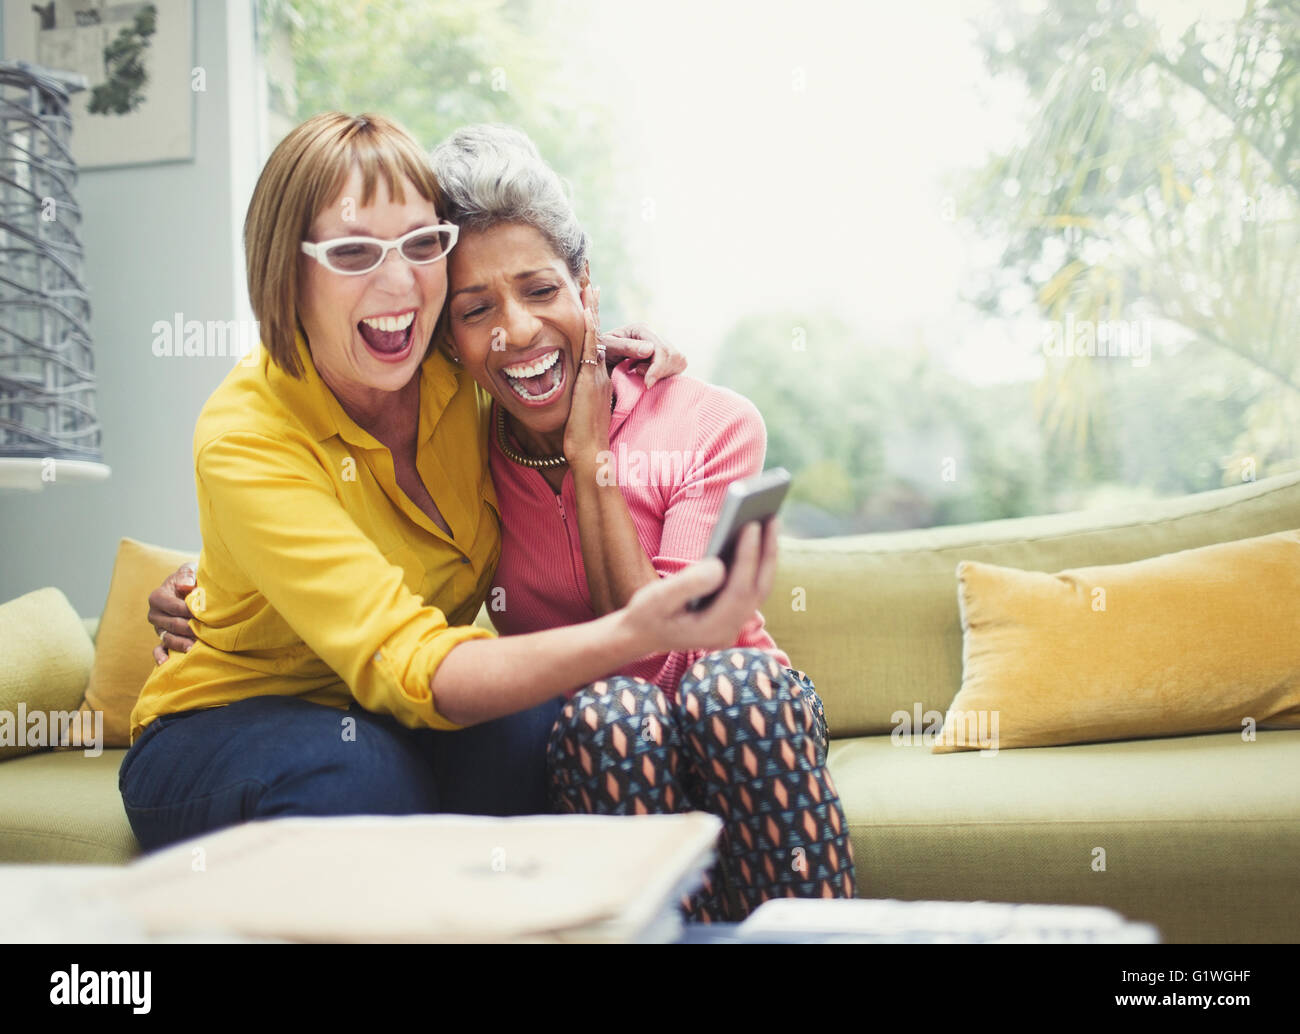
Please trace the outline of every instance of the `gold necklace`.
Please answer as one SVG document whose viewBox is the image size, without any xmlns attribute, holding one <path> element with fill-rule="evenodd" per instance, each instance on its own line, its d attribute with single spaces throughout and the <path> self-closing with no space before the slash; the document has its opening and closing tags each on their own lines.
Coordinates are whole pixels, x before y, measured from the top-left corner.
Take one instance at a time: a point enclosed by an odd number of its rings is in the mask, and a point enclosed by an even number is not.
<svg viewBox="0 0 1300 1034">
<path fill-rule="evenodd" d="M 517 464 L 535 469 L 548 469 L 566 465 L 568 460 L 561 454 L 539 457 L 523 455 L 512 448 L 507 441 L 504 408 L 498 402 L 496 427 L 498 443 L 503 453 L 511 460 Z M 611 393 L 611 414 L 616 406 L 616 395 Z"/>
</svg>

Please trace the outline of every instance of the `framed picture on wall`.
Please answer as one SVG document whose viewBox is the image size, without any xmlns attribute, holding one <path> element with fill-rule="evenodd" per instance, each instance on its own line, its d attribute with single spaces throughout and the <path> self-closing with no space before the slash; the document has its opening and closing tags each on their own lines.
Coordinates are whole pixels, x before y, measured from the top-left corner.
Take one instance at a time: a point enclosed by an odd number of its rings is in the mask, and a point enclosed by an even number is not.
<svg viewBox="0 0 1300 1034">
<path fill-rule="evenodd" d="M 192 159 L 196 92 L 207 88 L 205 71 L 195 62 L 193 0 L 3 0 L 5 59 L 28 61 L 47 68 L 78 73 L 86 77 L 89 89 L 71 95 L 73 156 L 81 169 Z"/>
</svg>

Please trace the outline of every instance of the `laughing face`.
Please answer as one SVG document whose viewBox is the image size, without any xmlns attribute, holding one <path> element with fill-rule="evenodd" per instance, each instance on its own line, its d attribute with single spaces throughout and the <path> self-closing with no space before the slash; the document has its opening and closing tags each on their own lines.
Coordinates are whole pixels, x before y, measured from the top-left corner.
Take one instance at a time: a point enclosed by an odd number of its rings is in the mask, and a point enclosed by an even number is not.
<svg viewBox="0 0 1300 1034">
<path fill-rule="evenodd" d="M 464 231 L 448 260 L 450 281 L 449 324 L 453 347 L 464 368 L 504 407 L 522 444 L 532 445 L 534 451 L 558 452 L 571 405 L 573 385 L 586 331 L 580 290 L 588 283 L 586 275 L 576 281 L 564 262 L 537 228 L 525 224 L 504 223 L 483 231 Z"/>
<path fill-rule="evenodd" d="M 346 410 L 363 424 L 380 424 L 392 408 L 393 394 L 411 385 L 425 355 L 447 293 L 447 262 L 414 266 L 393 249 L 377 269 L 359 276 L 336 273 L 307 255 L 300 256 L 300 317 L 310 345 L 314 366 Z M 350 236 L 369 236 L 391 241 L 416 228 L 439 222 L 433 203 L 421 197 L 409 180 L 402 181 L 404 203 L 393 202 L 381 177 L 369 205 L 358 207 L 343 202 L 362 197 L 361 172 L 355 168 L 335 203 L 325 208 L 312 224 L 306 239 L 315 242 Z"/>
</svg>

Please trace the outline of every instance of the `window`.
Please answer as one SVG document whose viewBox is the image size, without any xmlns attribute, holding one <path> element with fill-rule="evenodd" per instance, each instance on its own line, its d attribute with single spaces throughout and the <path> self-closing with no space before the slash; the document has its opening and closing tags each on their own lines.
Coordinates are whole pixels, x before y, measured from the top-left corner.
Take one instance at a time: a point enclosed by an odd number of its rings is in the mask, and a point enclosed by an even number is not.
<svg viewBox="0 0 1300 1034">
<path fill-rule="evenodd" d="M 382 111 L 432 145 L 465 121 L 503 121 L 520 126 L 573 187 L 576 207 L 594 241 L 592 263 L 607 326 L 644 320 L 688 352 L 692 371 L 753 398 L 769 426 L 769 459 L 797 475 L 783 524 L 794 535 L 844 534 L 1052 512 L 1200 491 L 1296 469 L 1300 462 L 1300 267 L 1296 237 L 1300 20 L 1282 4 L 1077 0 L 1019 3 L 755 2 L 608 4 L 593 0 L 515 0 L 501 4 L 262 0 L 270 120 L 280 131 L 319 110 Z"/>
</svg>

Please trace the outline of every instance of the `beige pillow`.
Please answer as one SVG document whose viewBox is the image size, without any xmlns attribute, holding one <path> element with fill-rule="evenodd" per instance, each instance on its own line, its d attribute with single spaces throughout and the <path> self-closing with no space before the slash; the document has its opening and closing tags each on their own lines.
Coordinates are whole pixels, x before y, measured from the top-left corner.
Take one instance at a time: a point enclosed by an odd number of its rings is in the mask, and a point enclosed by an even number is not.
<svg viewBox="0 0 1300 1034">
<path fill-rule="evenodd" d="M 83 711 L 103 711 L 104 747 L 126 747 L 130 745 L 130 716 L 144 683 L 156 665 L 151 652 L 158 641 L 157 634 L 147 620 L 149 594 L 182 564 L 197 564 L 196 554 L 147 544 L 128 538 L 121 538 L 108 593 L 95 639 L 93 667 L 81 707 Z"/>
<path fill-rule="evenodd" d="M 0 605 L 0 731 L 0 761 L 56 744 L 58 736 L 51 734 L 51 723 L 62 729 L 65 724 L 62 716 L 50 721 L 52 711 L 70 717 L 75 714 L 89 677 L 95 650 L 80 617 L 60 589 L 51 587 L 40 589 Z"/>
<path fill-rule="evenodd" d="M 963 642 L 963 683 L 931 748 L 936 753 L 975 749 L 998 749 L 1271 727 L 1300 728 L 1300 531 L 1285 532 L 1180 551 L 1126 564 L 1077 568 L 1050 574 L 963 560 L 957 567 Z"/>
</svg>

